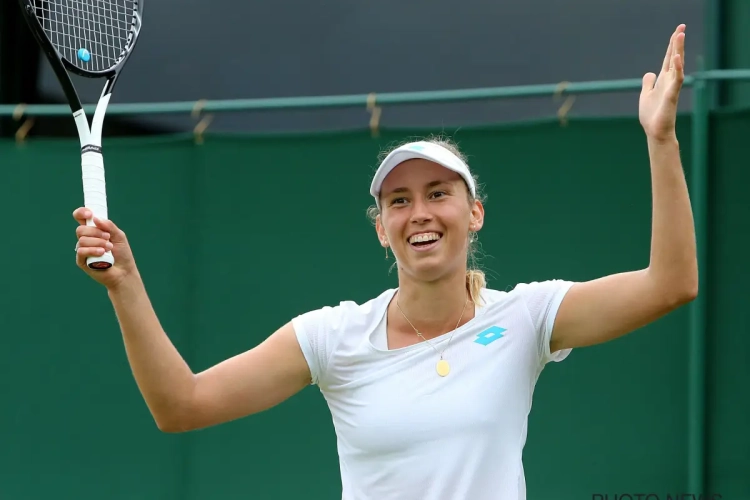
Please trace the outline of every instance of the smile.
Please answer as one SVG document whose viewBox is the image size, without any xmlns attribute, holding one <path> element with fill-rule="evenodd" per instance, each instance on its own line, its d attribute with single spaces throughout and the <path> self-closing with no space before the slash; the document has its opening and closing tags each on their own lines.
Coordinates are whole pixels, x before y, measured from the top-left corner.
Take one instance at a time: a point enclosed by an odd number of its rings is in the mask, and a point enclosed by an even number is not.
<svg viewBox="0 0 750 500">
<path fill-rule="evenodd" d="M 413 235 L 408 238 L 408 242 L 413 249 L 419 251 L 426 251 L 435 247 L 442 238 L 443 234 L 436 232 L 426 232 Z"/>
</svg>

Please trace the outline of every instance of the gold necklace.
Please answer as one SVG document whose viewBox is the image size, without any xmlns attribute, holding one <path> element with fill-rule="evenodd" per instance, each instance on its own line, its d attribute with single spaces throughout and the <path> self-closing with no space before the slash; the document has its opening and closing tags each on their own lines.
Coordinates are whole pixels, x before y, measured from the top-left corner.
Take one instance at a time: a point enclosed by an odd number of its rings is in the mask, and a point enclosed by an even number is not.
<svg viewBox="0 0 750 500">
<path fill-rule="evenodd" d="M 416 332 L 416 334 L 438 353 L 440 357 L 436 365 L 436 372 L 442 377 L 447 376 L 450 372 L 450 365 L 447 361 L 443 359 L 443 354 L 447 349 L 449 347 L 453 337 L 463 317 L 466 307 L 469 302 L 469 298 L 467 298 L 458 321 L 455 328 L 454 328 L 446 348 L 441 352 L 436 349 L 419 331 L 410 321 L 401 308 L 397 297 L 396 303 L 397 307 L 404 318 Z"/>
</svg>

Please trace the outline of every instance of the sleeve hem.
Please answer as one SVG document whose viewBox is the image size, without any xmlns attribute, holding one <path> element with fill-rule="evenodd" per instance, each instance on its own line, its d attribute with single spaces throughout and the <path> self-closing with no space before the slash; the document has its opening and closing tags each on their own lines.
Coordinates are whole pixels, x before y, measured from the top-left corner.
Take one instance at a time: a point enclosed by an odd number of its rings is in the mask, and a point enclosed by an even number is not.
<svg viewBox="0 0 750 500">
<path fill-rule="evenodd" d="M 566 294 L 575 283 L 569 282 L 557 290 L 550 303 L 549 308 L 547 313 L 544 327 L 543 348 L 543 363 L 554 362 L 559 362 L 567 358 L 573 349 L 564 349 L 551 354 L 550 349 L 550 342 L 556 317 L 560 306 Z"/>
<path fill-rule="evenodd" d="M 311 373 L 311 385 L 317 385 L 319 382 L 319 371 L 311 345 L 304 325 L 297 317 L 292 320 L 292 325 L 294 329 L 296 337 Z"/>
</svg>

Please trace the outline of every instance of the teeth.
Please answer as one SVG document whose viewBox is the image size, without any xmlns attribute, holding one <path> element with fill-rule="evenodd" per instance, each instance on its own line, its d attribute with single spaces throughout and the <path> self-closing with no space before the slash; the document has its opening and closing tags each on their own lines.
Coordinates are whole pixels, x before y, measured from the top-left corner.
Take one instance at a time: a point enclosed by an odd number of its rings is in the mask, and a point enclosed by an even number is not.
<svg viewBox="0 0 750 500">
<path fill-rule="evenodd" d="M 438 233 L 432 232 L 430 233 L 423 233 L 416 235 L 409 238 L 409 243 L 425 242 L 439 240 L 440 236 Z"/>
</svg>

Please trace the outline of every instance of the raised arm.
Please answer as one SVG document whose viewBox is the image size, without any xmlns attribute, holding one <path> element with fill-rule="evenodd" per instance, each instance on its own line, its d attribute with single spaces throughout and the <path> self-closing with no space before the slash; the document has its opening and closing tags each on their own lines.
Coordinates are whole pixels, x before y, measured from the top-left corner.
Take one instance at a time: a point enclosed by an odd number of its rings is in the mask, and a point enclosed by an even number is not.
<svg viewBox="0 0 750 500">
<path fill-rule="evenodd" d="M 563 300 L 558 311 L 550 343 L 551 351 L 593 345 L 611 340 L 646 325 L 694 299 L 698 292 L 698 273 L 694 225 L 689 195 L 680 158 L 679 144 L 675 132 L 675 123 L 678 98 L 684 77 L 684 25 L 680 25 L 672 35 L 658 80 L 654 73 L 644 75 L 639 110 L 640 120 L 646 134 L 650 162 L 652 185 L 652 226 L 650 263 L 646 269 L 621 273 L 574 285 Z"/>
<path fill-rule="evenodd" d="M 145 287 L 136 267 L 125 234 L 111 221 L 96 221 L 96 227 L 85 225 L 87 210 L 82 208 L 73 213 L 79 225 L 78 265 L 97 281 L 106 286 L 120 325 L 127 355 L 135 380 L 158 427 L 165 432 L 181 432 L 212 426 L 265 410 L 287 399 L 310 383 L 311 375 L 291 324 L 286 324 L 257 346 L 198 374 L 194 374 L 163 330 L 148 297 Z M 91 271 L 85 264 L 86 256 L 102 254 L 104 248 L 112 249 L 115 259 L 115 266 L 105 271 Z"/>
</svg>

